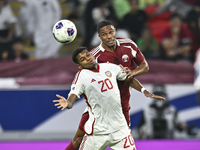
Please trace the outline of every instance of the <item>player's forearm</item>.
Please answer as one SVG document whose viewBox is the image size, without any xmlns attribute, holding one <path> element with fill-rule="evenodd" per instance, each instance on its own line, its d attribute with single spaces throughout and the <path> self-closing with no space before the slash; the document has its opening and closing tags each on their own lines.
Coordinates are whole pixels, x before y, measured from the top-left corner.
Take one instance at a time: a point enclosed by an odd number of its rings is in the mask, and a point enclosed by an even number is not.
<svg viewBox="0 0 200 150">
<path fill-rule="evenodd" d="M 141 90 L 143 87 L 140 82 L 136 79 L 135 78 L 131 80 L 130 85 L 131 87 L 138 91 L 142 91 Z"/>
<path fill-rule="evenodd" d="M 69 109 L 71 109 L 73 106 L 77 98 L 78 97 L 74 94 L 72 94 L 68 97 L 67 101 L 67 105 L 68 104 L 66 108 Z"/>
<path fill-rule="evenodd" d="M 147 62 L 146 61 L 145 59 L 137 68 L 133 70 L 134 72 L 134 77 L 147 73 L 149 71 L 149 67 Z"/>
</svg>

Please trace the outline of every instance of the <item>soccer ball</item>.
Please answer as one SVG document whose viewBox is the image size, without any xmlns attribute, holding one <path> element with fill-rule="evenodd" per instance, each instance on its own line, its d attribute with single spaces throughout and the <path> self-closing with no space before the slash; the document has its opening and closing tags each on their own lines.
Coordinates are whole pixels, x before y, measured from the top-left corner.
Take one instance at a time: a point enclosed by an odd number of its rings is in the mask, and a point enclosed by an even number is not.
<svg viewBox="0 0 200 150">
<path fill-rule="evenodd" d="M 57 21 L 53 27 L 53 35 L 54 37 L 58 42 L 68 44 L 72 42 L 76 37 L 77 33 L 77 29 L 75 25 L 72 21 L 64 19 L 65 20 L 59 20 L 58 23 Z"/>
</svg>

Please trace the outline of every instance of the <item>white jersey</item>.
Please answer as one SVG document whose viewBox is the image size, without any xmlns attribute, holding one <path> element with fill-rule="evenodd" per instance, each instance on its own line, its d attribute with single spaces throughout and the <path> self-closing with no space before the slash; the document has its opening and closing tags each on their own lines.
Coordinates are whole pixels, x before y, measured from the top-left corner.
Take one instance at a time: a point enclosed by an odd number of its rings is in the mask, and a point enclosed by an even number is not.
<svg viewBox="0 0 200 150">
<path fill-rule="evenodd" d="M 76 75 L 71 87 L 71 90 L 69 94 L 76 94 L 78 99 L 82 93 L 85 97 L 89 113 L 89 118 L 84 127 L 85 132 L 90 135 L 91 134 L 95 135 L 102 134 L 106 134 L 114 132 L 122 129 L 123 128 L 127 128 L 127 124 L 124 116 L 122 110 L 121 103 L 120 94 L 117 83 L 117 80 L 125 80 L 126 75 L 123 70 L 120 66 L 113 64 L 105 63 L 101 63 L 96 65 L 99 67 L 97 71 L 85 69 L 80 70 Z"/>
</svg>

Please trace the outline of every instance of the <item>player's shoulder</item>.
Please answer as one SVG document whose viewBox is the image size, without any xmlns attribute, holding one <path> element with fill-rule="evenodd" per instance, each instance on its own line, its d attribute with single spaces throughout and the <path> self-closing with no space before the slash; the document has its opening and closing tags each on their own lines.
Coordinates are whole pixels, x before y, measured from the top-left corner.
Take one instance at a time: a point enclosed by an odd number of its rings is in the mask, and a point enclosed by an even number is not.
<svg viewBox="0 0 200 150">
<path fill-rule="evenodd" d="M 109 68 L 115 68 L 120 66 L 115 64 L 108 62 L 104 63 L 99 63 L 100 66 L 107 69 L 107 68 L 111 69 Z"/>
<path fill-rule="evenodd" d="M 82 70 L 79 70 L 75 75 L 74 79 L 72 83 L 72 84 L 76 84 L 81 75 Z"/>
<path fill-rule="evenodd" d="M 91 50 L 90 53 L 94 56 L 100 52 L 101 50 L 100 45 L 96 47 Z"/>
<path fill-rule="evenodd" d="M 136 43 L 130 39 L 128 38 L 116 38 L 120 45 L 121 46 L 127 46 L 138 47 Z"/>
</svg>

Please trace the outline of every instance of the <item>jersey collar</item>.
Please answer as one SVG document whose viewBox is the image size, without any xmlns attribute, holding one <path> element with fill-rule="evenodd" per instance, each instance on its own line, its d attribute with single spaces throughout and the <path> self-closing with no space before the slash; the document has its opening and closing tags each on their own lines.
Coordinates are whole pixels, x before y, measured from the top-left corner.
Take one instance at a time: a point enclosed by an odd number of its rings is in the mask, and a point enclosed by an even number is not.
<svg viewBox="0 0 200 150">
<path fill-rule="evenodd" d="M 97 70 L 90 70 L 89 68 L 90 71 L 95 72 L 99 72 L 100 68 L 99 64 L 97 62 Z"/>
<path fill-rule="evenodd" d="M 101 44 L 99 46 L 100 50 L 104 52 L 105 50 L 102 46 L 102 41 Z M 116 39 L 117 45 L 118 46 L 120 46 L 120 42 Z"/>
</svg>

